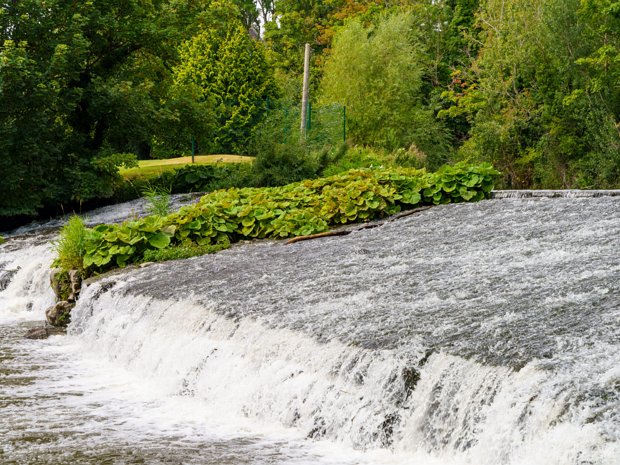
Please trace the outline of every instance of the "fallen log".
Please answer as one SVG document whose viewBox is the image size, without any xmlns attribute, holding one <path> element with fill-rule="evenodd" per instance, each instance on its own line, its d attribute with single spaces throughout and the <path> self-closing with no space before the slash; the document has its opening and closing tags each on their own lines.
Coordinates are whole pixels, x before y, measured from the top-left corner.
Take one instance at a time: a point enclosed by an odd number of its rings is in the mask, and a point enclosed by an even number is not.
<svg viewBox="0 0 620 465">
<path fill-rule="evenodd" d="M 327 237 L 341 236 L 345 236 L 355 231 L 375 228 L 389 222 L 421 212 L 432 208 L 432 206 L 425 206 L 401 212 L 390 217 L 383 221 L 375 222 L 363 225 L 359 227 L 351 229 L 343 229 L 324 232 L 310 235 L 293 237 L 293 238 L 287 240 L 286 244 L 292 244 L 297 242 Z"/>
</svg>

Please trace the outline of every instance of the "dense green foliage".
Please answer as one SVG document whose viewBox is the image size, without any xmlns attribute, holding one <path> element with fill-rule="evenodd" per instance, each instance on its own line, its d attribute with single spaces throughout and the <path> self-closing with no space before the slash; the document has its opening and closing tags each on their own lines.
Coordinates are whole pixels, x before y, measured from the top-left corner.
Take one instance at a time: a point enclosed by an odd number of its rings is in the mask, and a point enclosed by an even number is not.
<svg viewBox="0 0 620 465">
<path fill-rule="evenodd" d="M 218 163 L 220 164 L 197 165 L 188 165 L 171 171 L 167 171 L 155 177 L 145 180 L 137 178 L 126 182 L 122 190 L 118 192 L 118 200 L 127 200 L 143 196 L 146 191 L 177 193 L 205 192 L 232 187 L 246 187 L 255 185 L 252 164 L 248 163 Z"/>
<path fill-rule="evenodd" d="M 87 231 L 83 267 L 91 273 L 159 257 L 178 257 L 199 247 L 226 247 L 231 243 L 244 239 L 265 238 L 282 238 L 319 233 L 334 225 L 367 221 L 419 205 L 481 200 L 489 195 L 498 174 L 490 165 L 470 166 L 459 165 L 453 167 L 447 166 L 433 174 L 412 168 L 353 170 L 343 174 L 271 188 L 251 188 L 220 190 L 206 195 L 197 203 L 165 217 L 153 216 L 116 225 L 101 225 Z M 170 247 L 181 248 L 166 252 Z"/>
<path fill-rule="evenodd" d="M 90 199 L 111 197 L 121 182 L 117 167 L 140 157 L 172 155 L 189 150 L 192 135 L 213 138 L 223 104 L 229 119 L 242 122 L 255 116 L 249 107 L 240 108 L 228 102 L 234 100 L 252 106 L 244 99 L 255 91 L 252 83 L 247 90 L 228 86 L 232 81 L 239 83 L 248 77 L 236 75 L 237 61 L 246 63 L 248 53 L 260 56 L 260 46 L 238 32 L 229 38 L 224 64 L 230 75 L 219 80 L 226 93 L 213 97 L 225 101 L 214 108 L 216 100 L 199 98 L 193 89 L 175 84 L 174 68 L 180 63 L 179 48 L 193 37 L 246 17 L 243 2 L 216 0 L 96 0 L 85 2 L 65 2 L 58 0 L 26 0 L 0 4 L 0 199 L 0 217 L 35 214 L 40 208 L 82 202 Z M 237 139 L 233 128 L 229 139 Z"/>
<path fill-rule="evenodd" d="M 324 100 L 346 104 L 350 120 L 349 136 L 358 143 L 389 149 L 416 146 L 434 160 L 438 160 L 437 166 L 446 160 L 449 143 L 446 132 L 435 119 L 433 113 L 423 106 L 423 85 L 424 55 L 421 49 L 414 22 L 415 16 L 408 13 L 399 13 L 383 18 L 374 29 L 366 29 L 360 20 L 352 20 L 337 36 L 333 51 L 326 64 L 322 86 Z"/>
<path fill-rule="evenodd" d="M 178 86 L 194 88 L 200 101 L 211 103 L 214 109 L 216 124 L 211 134 L 199 134 L 202 148 L 210 152 L 237 153 L 245 153 L 252 129 L 265 109 L 269 98 L 275 98 L 276 89 L 271 70 L 266 61 L 262 45 L 251 38 L 240 22 L 231 21 L 223 31 L 216 29 L 208 30 L 196 35 L 180 48 L 180 62 L 175 71 L 175 80 Z M 205 136 L 211 140 L 204 141 Z"/>
<path fill-rule="evenodd" d="M 96 0 L 77 2 L 54 0 L 19 0 L 0 4 L 0 218 L 35 214 L 43 208 L 70 207 L 92 199 L 111 198 L 119 188 L 118 167 L 140 158 L 178 156 L 198 147 L 201 152 L 224 150 L 261 156 L 260 166 L 273 173 L 260 182 L 272 185 L 308 175 L 319 156 L 303 162 L 291 176 L 279 168 L 279 160 L 297 157 L 296 141 L 271 140 L 262 148 L 255 143 L 266 121 L 277 121 L 272 109 L 299 107 L 304 42 L 312 44 L 311 101 L 348 106 L 348 144 L 410 154 L 414 165 L 433 169 L 445 162 L 491 162 L 503 172 L 501 187 L 598 188 L 620 187 L 620 1 L 614 0 L 199 0 Z M 304 147 L 301 153 L 324 152 L 336 147 Z"/>
</svg>

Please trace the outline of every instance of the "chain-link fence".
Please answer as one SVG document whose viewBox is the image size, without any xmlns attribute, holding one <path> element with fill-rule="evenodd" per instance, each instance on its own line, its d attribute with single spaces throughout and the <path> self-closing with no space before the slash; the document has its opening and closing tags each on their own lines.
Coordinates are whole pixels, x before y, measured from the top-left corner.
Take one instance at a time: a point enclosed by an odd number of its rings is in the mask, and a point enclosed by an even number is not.
<svg viewBox="0 0 620 465">
<path fill-rule="evenodd" d="M 306 121 L 303 132 L 301 125 L 301 105 L 293 106 L 268 106 L 263 111 L 260 121 L 254 128 L 246 146 L 244 141 L 241 154 L 248 155 L 255 155 L 258 147 L 268 143 L 287 144 L 303 142 L 309 150 L 331 147 L 337 147 L 346 142 L 347 132 L 347 120 L 346 107 L 338 104 L 326 105 L 316 105 L 308 104 Z M 223 153 L 214 141 L 206 136 L 195 136 L 190 138 L 188 146 L 184 151 L 186 155 L 217 153 Z M 248 139 L 247 133 L 242 139 Z"/>
<path fill-rule="evenodd" d="M 263 136 L 269 135 L 273 141 L 284 144 L 304 140 L 310 146 L 322 147 L 340 145 L 346 141 L 347 126 L 346 115 L 346 107 L 337 104 L 329 105 L 316 105 L 308 104 L 306 121 L 303 132 L 301 124 L 301 106 L 285 106 L 267 109 L 262 122 L 257 130 Z"/>
</svg>

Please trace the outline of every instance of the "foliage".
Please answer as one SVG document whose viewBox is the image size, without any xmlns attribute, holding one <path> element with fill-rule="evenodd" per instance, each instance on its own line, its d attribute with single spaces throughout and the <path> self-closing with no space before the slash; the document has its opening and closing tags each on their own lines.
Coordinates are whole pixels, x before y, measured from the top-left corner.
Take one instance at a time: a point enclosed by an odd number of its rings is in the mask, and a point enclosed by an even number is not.
<svg viewBox="0 0 620 465">
<path fill-rule="evenodd" d="M 309 120 L 303 135 L 300 126 L 300 108 L 287 105 L 286 103 L 278 102 L 266 114 L 262 121 L 254 128 L 250 148 L 255 157 L 253 168 L 254 185 L 262 187 L 283 185 L 293 182 L 317 177 L 323 170 L 326 164 L 345 148 L 342 138 L 344 119 L 344 111 L 342 106 L 334 105 L 308 107 Z"/>
<path fill-rule="evenodd" d="M 180 50 L 181 63 L 175 68 L 175 80 L 179 88 L 193 89 L 200 101 L 210 101 L 215 110 L 216 125 L 212 133 L 201 133 L 194 135 L 201 140 L 206 140 L 204 149 L 210 152 L 244 153 L 252 128 L 257 122 L 268 99 L 277 95 L 272 71 L 266 60 L 262 44 L 252 39 L 240 23 L 232 21 L 224 31 L 213 29 L 203 31 L 184 43 Z"/>
<path fill-rule="evenodd" d="M 447 135 L 430 111 L 424 108 L 422 91 L 424 66 L 424 56 L 420 41 L 415 32 L 415 16 L 407 11 L 382 17 L 375 27 L 367 29 L 360 20 L 350 21 L 336 36 L 332 52 L 326 64 L 322 86 L 323 99 L 330 102 L 338 102 L 347 105 L 349 136 L 354 143 L 377 146 L 391 150 L 408 147 L 413 144 L 432 158 L 445 161 L 449 145 Z"/>
<path fill-rule="evenodd" d="M 171 172 L 165 172 L 160 175 L 145 182 L 145 187 L 149 186 L 156 189 L 163 189 L 173 193 L 206 192 L 224 188 L 237 187 L 245 187 L 253 184 L 252 167 L 251 163 L 235 163 L 225 164 L 192 165 L 187 165 L 181 168 L 176 169 Z M 135 189 L 143 184 L 139 181 L 135 180 L 131 182 Z"/>
<path fill-rule="evenodd" d="M 493 161 L 504 173 L 504 185 L 508 187 L 538 187 L 557 188 L 580 187 L 617 187 L 620 168 L 620 135 L 618 131 L 620 94 L 615 83 L 620 75 L 614 58 L 620 48 L 620 23 L 613 13 L 615 1 L 548 0 L 517 0 L 503 1 L 489 0 L 481 3 L 480 16 L 482 46 L 473 66 L 469 87 L 454 95 L 456 103 L 472 121 L 471 138 L 460 148 L 464 159 Z"/>
<path fill-rule="evenodd" d="M 171 247 L 160 249 L 155 249 L 145 250 L 143 258 L 144 262 L 158 262 L 172 260 L 185 259 L 193 257 L 217 252 L 227 248 L 228 244 L 206 245 L 199 246 L 201 245 L 189 244 L 191 245 L 178 245 Z"/>
<path fill-rule="evenodd" d="M 137 0 L 121 0 L 74 2 L 51 0 L 42 5 L 40 1 L 11 2 L 2 8 L 0 18 L 0 168 L 3 178 L 0 188 L 0 216 L 31 215 L 42 207 L 110 196 L 119 180 L 115 169 L 122 161 L 111 154 L 128 152 L 149 155 L 151 138 L 170 121 L 175 110 L 166 97 L 171 83 L 169 68 L 176 59 L 176 47 L 195 26 L 196 10 L 204 7 L 205 1 L 159 0 L 148 2 Z"/>
<path fill-rule="evenodd" d="M 83 270 L 83 260 L 86 250 L 86 242 L 87 230 L 83 221 L 79 216 L 75 215 L 70 217 L 67 223 L 60 230 L 59 238 L 54 244 L 54 249 L 57 255 L 55 260 L 53 266 L 57 266 L 64 270 L 76 269 Z"/>
<path fill-rule="evenodd" d="M 5 241 L 4 237 L 0 235 L 0 245 L 4 243 Z"/>
<path fill-rule="evenodd" d="M 309 147 L 304 142 L 298 141 L 286 143 L 272 143 L 268 144 L 257 153 L 256 158 L 252 166 L 255 184 L 259 186 L 280 186 L 305 179 L 316 178 L 321 169 L 322 163 L 321 156 L 309 151 Z"/>
<path fill-rule="evenodd" d="M 58 286 L 58 299 L 61 301 L 68 301 L 69 297 L 71 293 L 71 281 L 68 269 L 61 269 L 54 278 Z"/>
<path fill-rule="evenodd" d="M 170 190 L 162 187 L 156 187 L 150 184 L 143 190 L 143 195 L 147 202 L 146 210 L 150 215 L 159 216 L 167 216 L 170 212 L 170 204 L 171 200 L 170 195 Z"/>
<path fill-rule="evenodd" d="M 164 250 L 171 247 L 222 246 L 244 239 L 263 238 L 282 238 L 323 232 L 333 225 L 372 220 L 423 204 L 440 204 L 454 202 L 481 200 L 489 195 L 498 174 L 490 165 L 470 166 L 445 166 L 434 174 L 411 168 L 353 170 L 339 175 L 294 183 L 281 187 L 232 189 L 216 191 L 206 195 L 198 202 L 166 217 L 152 216 L 118 225 L 101 225 L 87 231 L 83 266 L 92 273 L 143 261 L 146 253 L 151 258 L 159 255 L 146 252 Z"/>
</svg>

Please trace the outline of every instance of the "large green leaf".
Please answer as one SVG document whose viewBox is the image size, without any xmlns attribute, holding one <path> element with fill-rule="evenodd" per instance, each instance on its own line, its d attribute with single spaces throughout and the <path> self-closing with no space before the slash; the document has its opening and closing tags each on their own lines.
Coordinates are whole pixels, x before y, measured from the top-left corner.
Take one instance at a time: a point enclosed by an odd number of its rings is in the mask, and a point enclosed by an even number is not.
<svg viewBox="0 0 620 465">
<path fill-rule="evenodd" d="M 152 235 L 148 238 L 148 243 L 155 248 L 162 249 L 166 247 L 170 244 L 171 240 L 170 236 L 164 233 L 156 233 Z"/>
</svg>

